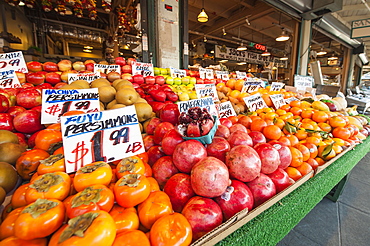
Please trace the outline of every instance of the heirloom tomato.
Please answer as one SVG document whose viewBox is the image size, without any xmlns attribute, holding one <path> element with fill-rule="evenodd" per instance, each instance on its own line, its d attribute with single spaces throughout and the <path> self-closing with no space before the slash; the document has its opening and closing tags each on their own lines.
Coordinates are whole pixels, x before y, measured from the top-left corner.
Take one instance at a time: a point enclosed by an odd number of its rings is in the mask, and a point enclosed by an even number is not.
<svg viewBox="0 0 370 246">
<path fill-rule="evenodd" d="M 69 194 L 71 186 L 71 178 L 66 173 L 62 172 L 56 172 L 54 173 L 47 173 L 43 175 L 38 176 L 36 179 L 31 182 L 29 187 L 26 192 L 26 200 L 28 203 L 35 202 L 38 198 L 45 199 L 56 199 L 61 201 L 65 199 Z"/>
<path fill-rule="evenodd" d="M 109 164 L 108 164 L 104 162 L 100 161 L 98 162 L 94 162 L 84 166 L 79 169 L 76 173 L 73 182 L 75 188 L 78 192 L 83 190 L 91 185 L 100 184 L 108 186 L 112 179 L 113 173 L 111 168 Z"/>
<path fill-rule="evenodd" d="M 135 230 L 139 228 L 139 224 L 140 224 L 136 209 L 134 207 L 131 209 L 122 207 L 116 204 L 115 204 L 109 213 L 111 215 L 115 222 L 117 231 L 116 229 L 117 234 L 127 230 Z"/>
<path fill-rule="evenodd" d="M 11 198 L 11 204 L 13 207 L 14 208 L 22 207 L 28 205 L 28 204 L 25 198 L 25 194 L 29 187 L 30 183 L 25 183 L 27 184 L 22 185 L 15 190 Z"/>
<path fill-rule="evenodd" d="M 29 240 L 23 240 L 18 238 L 14 236 L 10 236 L 12 237 L 9 237 L 0 242 L 0 246 L 47 246 L 47 239 L 45 238 L 41 238 Z"/>
<path fill-rule="evenodd" d="M 114 193 L 116 198 L 116 202 L 123 207 L 132 207 L 137 205 L 147 199 L 150 193 L 150 183 L 144 175 L 138 174 L 126 174 L 121 178 L 117 181 L 114 187 Z"/>
<path fill-rule="evenodd" d="M 127 230 L 117 235 L 114 242 L 112 246 L 138 246 L 136 245 L 145 246 L 150 246 L 150 242 L 148 238 L 145 233 L 139 230 Z"/>
<path fill-rule="evenodd" d="M 40 161 L 40 165 L 38 166 L 37 173 L 40 175 L 42 175 L 46 173 L 59 172 L 66 172 L 64 155 L 62 154 L 58 154 L 56 155 L 52 155 L 45 159 Z"/>
<path fill-rule="evenodd" d="M 48 246 L 79 246 L 83 245 L 90 246 L 105 246 L 112 245 L 114 241 L 116 234 L 116 228 L 115 223 L 113 219 L 107 212 L 103 211 L 93 211 L 81 215 L 69 220 L 67 225 L 62 226 L 58 231 L 53 234 L 50 241 Z"/>
<path fill-rule="evenodd" d="M 49 155 L 45 150 L 37 149 L 33 149 L 25 152 L 21 154 L 21 156 L 17 159 L 16 166 L 17 171 L 20 176 L 25 180 L 30 180 L 33 174 L 37 169 L 40 163 L 40 160 L 43 160 L 50 156 Z"/>
<path fill-rule="evenodd" d="M 117 177 L 120 178 L 127 174 L 140 174 L 144 175 L 145 173 L 145 166 L 143 162 L 140 158 L 136 156 L 132 156 L 132 157 L 123 158 L 117 165 L 116 169 L 117 171 Z"/>
<path fill-rule="evenodd" d="M 29 240 L 33 239 L 46 237 L 50 235 L 58 229 L 62 224 L 65 218 L 65 208 L 62 202 L 54 199 L 46 200 L 48 199 L 37 199 L 35 202 L 30 204 L 24 208 L 14 223 L 15 236 L 21 239 L 25 240 Z"/>
<path fill-rule="evenodd" d="M 40 131 L 39 132 L 35 139 L 35 148 L 37 149 L 41 149 L 47 151 L 48 153 L 52 153 L 57 149 L 62 146 L 62 135 L 61 131 L 56 130 L 52 129 L 45 129 Z"/>
<path fill-rule="evenodd" d="M 18 208 L 9 213 L 8 215 L 3 221 L 0 226 L 0 240 L 2 240 L 8 237 L 13 236 L 14 236 L 14 223 L 21 213 L 24 208 L 25 207 L 21 207 L 19 208 Z"/>
<path fill-rule="evenodd" d="M 165 192 L 161 191 L 153 191 L 155 192 L 151 192 L 149 196 L 145 201 L 138 205 L 138 212 L 140 221 L 142 225 L 148 229 L 150 229 L 156 220 L 161 217 L 165 215 L 173 213 L 172 205 L 169 197 Z"/>
<path fill-rule="evenodd" d="M 82 191 L 74 195 L 66 204 L 66 210 L 68 218 L 73 218 L 85 213 L 98 210 L 103 210 L 109 212 L 112 208 L 114 204 L 114 194 L 109 188 L 104 185 L 93 185 L 86 188 Z"/>
</svg>

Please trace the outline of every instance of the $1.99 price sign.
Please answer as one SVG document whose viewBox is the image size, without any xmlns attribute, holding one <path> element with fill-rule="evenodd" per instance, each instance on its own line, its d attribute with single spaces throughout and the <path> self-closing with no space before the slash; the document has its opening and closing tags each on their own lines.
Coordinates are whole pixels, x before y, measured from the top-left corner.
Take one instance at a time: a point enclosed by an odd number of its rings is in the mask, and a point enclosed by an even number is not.
<svg viewBox="0 0 370 246">
<path fill-rule="evenodd" d="M 245 97 L 243 99 L 250 112 L 253 112 L 257 110 L 257 109 L 266 108 L 267 106 L 265 102 L 259 93 L 257 93 L 251 96 Z"/>
<path fill-rule="evenodd" d="M 134 106 L 127 107 L 98 112 L 69 116 L 65 116 L 61 117 L 61 125 L 63 137 L 63 141 L 66 169 L 67 173 L 75 172 L 80 168 L 90 163 L 98 161 L 110 162 L 142 153 L 145 151 L 138 120 L 137 114 Z"/>
<path fill-rule="evenodd" d="M 143 75 L 143 77 L 152 76 L 154 76 L 154 71 L 153 64 L 149 63 L 145 63 L 135 62 L 132 66 L 132 75 Z"/>
<path fill-rule="evenodd" d="M 98 88 L 93 88 L 89 89 L 74 90 L 52 89 L 46 89 L 42 90 L 42 103 L 41 124 L 51 124 L 60 122 L 60 117 L 65 113 L 69 111 L 76 110 L 86 112 L 96 112 L 100 111 L 99 97 Z"/>
<path fill-rule="evenodd" d="M 17 76 L 16 75 L 14 70 L 9 70 L 7 71 L 1 71 L 0 74 L 0 88 L 20 88 L 21 86 Z"/>
<path fill-rule="evenodd" d="M 270 98 L 275 108 L 275 109 L 279 109 L 282 106 L 286 104 L 287 104 L 282 94 L 272 94 L 274 95 L 270 95 Z"/>
<path fill-rule="evenodd" d="M 258 89 L 262 87 L 262 82 L 256 81 L 255 82 L 253 78 L 247 78 L 247 80 L 245 81 L 241 91 L 243 94 L 244 92 L 251 93 L 257 91 Z"/>
<path fill-rule="evenodd" d="M 219 114 L 219 118 L 228 118 L 230 116 L 236 116 L 236 113 L 230 101 L 228 101 L 218 104 L 216 104 L 216 109 L 217 109 Z"/>
</svg>

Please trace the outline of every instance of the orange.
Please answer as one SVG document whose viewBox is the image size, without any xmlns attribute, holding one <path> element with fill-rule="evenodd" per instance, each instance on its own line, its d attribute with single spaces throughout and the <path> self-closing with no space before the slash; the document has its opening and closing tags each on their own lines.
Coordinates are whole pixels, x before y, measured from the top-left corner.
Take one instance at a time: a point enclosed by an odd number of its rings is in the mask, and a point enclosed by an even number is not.
<svg viewBox="0 0 370 246">
<path fill-rule="evenodd" d="M 239 123 L 246 127 L 246 128 L 250 128 L 251 122 L 252 124 L 252 119 L 248 116 L 242 115 L 244 116 L 239 117 L 238 123 Z"/>
<path fill-rule="evenodd" d="M 308 142 L 302 144 L 305 145 L 309 150 L 310 154 L 310 158 L 315 158 L 317 156 L 318 152 L 317 146 L 316 145 L 312 143 L 306 143 Z"/>
<path fill-rule="evenodd" d="M 293 113 L 293 115 L 301 115 L 302 111 L 302 109 L 298 107 L 292 107 L 290 110 L 291 113 Z"/>
<path fill-rule="evenodd" d="M 296 136 L 292 135 L 286 135 L 286 136 L 289 140 L 291 144 L 291 146 L 294 146 L 299 143 L 299 140 Z"/>
<path fill-rule="evenodd" d="M 237 99 L 241 102 L 244 102 L 243 98 L 249 96 L 250 94 L 246 92 L 241 92 L 243 93 L 240 93 Z"/>
<path fill-rule="evenodd" d="M 284 126 L 285 124 L 285 123 L 282 119 L 278 118 L 275 118 L 273 121 L 274 125 L 278 126 L 281 130 Z"/>
<path fill-rule="evenodd" d="M 304 162 L 307 161 L 310 157 L 310 150 L 305 145 L 301 144 L 298 144 L 294 146 L 296 148 L 301 152 L 303 156 L 303 160 Z"/>
<path fill-rule="evenodd" d="M 336 156 L 336 154 L 333 148 L 333 145 L 321 145 L 323 146 L 319 146 L 318 151 L 318 156 L 324 160 L 329 160 Z"/>
<path fill-rule="evenodd" d="M 229 97 L 233 97 L 233 98 L 237 99 L 240 94 L 240 91 L 238 90 L 232 90 L 229 95 Z"/>
<path fill-rule="evenodd" d="M 291 107 L 291 106 L 287 104 L 282 106 L 281 105 L 280 109 L 285 110 L 287 112 L 289 112 Z"/>
<path fill-rule="evenodd" d="M 314 128 L 312 124 L 304 122 L 305 123 L 301 123 L 300 127 L 306 129 L 313 130 Z"/>
<path fill-rule="evenodd" d="M 308 134 L 305 130 L 299 129 L 301 130 L 297 130 L 297 133 L 296 131 L 295 135 L 298 139 L 299 140 L 303 140 L 307 138 Z"/>
<path fill-rule="evenodd" d="M 236 80 L 234 79 L 230 79 L 226 82 L 226 86 L 233 90 L 235 87 Z"/>
<path fill-rule="evenodd" d="M 281 137 L 282 133 L 280 128 L 278 126 L 274 125 L 269 125 L 265 127 L 264 126 L 263 133 L 266 138 L 273 140 L 277 140 Z"/>
<path fill-rule="evenodd" d="M 349 129 L 345 127 L 337 127 L 335 128 L 334 128 L 332 132 L 333 136 L 333 137 L 338 138 L 340 138 L 344 140 L 348 140 L 351 136 L 352 134 L 350 130 L 351 129 Z"/>
<path fill-rule="evenodd" d="M 312 166 L 308 163 L 307 162 L 303 162 L 302 165 L 301 165 L 295 168 L 303 175 L 303 176 L 307 174 L 313 170 Z"/>
<path fill-rule="evenodd" d="M 292 167 L 287 167 L 285 170 L 290 178 L 291 178 L 295 181 L 300 180 L 298 179 L 302 178 L 302 175 L 296 168 Z"/>
<path fill-rule="evenodd" d="M 311 119 L 313 112 L 312 110 L 308 109 L 304 109 L 301 114 L 301 117 L 304 118 Z"/>
<path fill-rule="evenodd" d="M 316 169 L 319 165 L 317 161 L 313 158 L 309 158 L 307 161 L 308 165 L 309 163 L 313 169 L 313 170 L 317 170 Z"/>
<path fill-rule="evenodd" d="M 266 112 L 265 119 L 273 120 L 278 117 L 278 116 L 279 115 L 274 112 L 268 112 L 267 114 Z"/>
<path fill-rule="evenodd" d="M 262 132 L 263 128 L 267 126 L 267 123 L 262 119 L 255 119 L 257 120 L 252 120 L 251 126 L 250 127 L 251 131 L 258 131 Z"/>
<path fill-rule="evenodd" d="M 325 164 L 325 162 L 322 158 L 318 157 L 317 157 L 315 158 L 314 158 L 317 162 L 319 166 L 321 166 Z"/>
<path fill-rule="evenodd" d="M 290 146 L 289 148 L 291 152 L 292 156 L 292 161 L 290 165 L 290 166 L 295 167 L 296 167 L 300 166 L 303 162 L 303 156 L 302 152 L 298 149 L 294 147 L 292 147 Z"/>
<path fill-rule="evenodd" d="M 329 119 L 329 123 L 333 128 L 338 127 L 343 127 L 347 124 L 344 118 L 339 116 L 334 116 Z"/>
<path fill-rule="evenodd" d="M 224 87 L 226 86 L 225 83 L 221 82 L 216 85 L 216 90 L 219 91 Z"/>
<path fill-rule="evenodd" d="M 318 123 L 318 125 L 322 131 L 329 132 L 331 132 L 332 128 L 329 124 L 323 122 L 319 122 L 321 123 Z"/>
<path fill-rule="evenodd" d="M 244 85 L 244 81 L 245 82 L 243 79 L 239 79 L 234 83 L 234 87 L 236 91 L 237 90 L 241 91 Z"/>
<path fill-rule="evenodd" d="M 289 138 L 285 137 L 287 136 L 283 136 L 281 137 L 277 140 L 287 146 L 291 146 L 291 142 L 290 142 Z"/>
<path fill-rule="evenodd" d="M 322 122 L 326 122 L 328 119 L 329 118 L 326 112 L 322 111 L 315 111 L 312 116 L 312 120 L 313 120 L 318 123 Z"/>
<path fill-rule="evenodd" d="M 290 104 L 291 107 L 300 107 L 301 105 L 301 101 L 297 100 L 293 101 L 291 101 Z"/>
<path fill-rule="evenodd" d="M 286 114 L 286 111 L 280 108 L 281 109 L 278 109 L 274 112 L 280 116 Z"/>
<path fill-rule="evenodd" d="M 321 140 L 322 139 L 316 136 L 309 136 L 311 137 L 307 137 L 306 142 L 307 143 L 311 143 L 316 145 L 316 146 L 320 144 Z"/>
</svg>

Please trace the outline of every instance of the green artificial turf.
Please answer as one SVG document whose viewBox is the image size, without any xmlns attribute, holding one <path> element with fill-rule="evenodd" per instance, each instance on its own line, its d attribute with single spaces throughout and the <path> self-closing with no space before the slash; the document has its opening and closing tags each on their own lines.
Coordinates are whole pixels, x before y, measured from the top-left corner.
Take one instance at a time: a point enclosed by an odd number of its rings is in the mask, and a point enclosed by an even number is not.
<svg viewBox="0 0 370 246">
<path fill-rule="evenodd" d="M 321 201 L 324 196 L 328 194 L 335 185 L 339 183 L 344 176 L 348 174 L 359 161 L 368 153 L 370 145 L 370 139 L 366 139 L 362 144 L 358 145 L 352 150 L 349 151 L 325 169 L 309 180 L 285 197 L 255 218 L 250 221 L 221 241 L 215 245 L 222 246 L 238 245 L 242 246 L 259 245 L 276 245 L 295 225 Z"/>
</svg>

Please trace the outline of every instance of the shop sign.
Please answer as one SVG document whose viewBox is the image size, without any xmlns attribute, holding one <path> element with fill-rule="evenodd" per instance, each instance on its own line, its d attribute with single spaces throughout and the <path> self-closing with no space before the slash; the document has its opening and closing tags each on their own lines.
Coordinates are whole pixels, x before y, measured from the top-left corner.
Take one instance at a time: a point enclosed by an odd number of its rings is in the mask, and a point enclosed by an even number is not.
<svg viewBox="0 0 370 246">
<path fill-rule="evenodd" d="M 17 72 L 28 73 L 28 71 L 23 55 L 24 54 L 20 51 L 16 52 L 4 53 L 0 54 L 0 71 L 4 71 L 13 70 Z"/>
<path fill-rule="evenodd" d="M 219 100 L 217 93 L 216 86 L 213 84 L 195 84 L 195 88 L 198 99 L 206 97 L 212 97 L 214 101 L 214 102 L 218 102 Z"/>
<path fill-rule="evenodd" d="M 190 100 L 188 101 L 181 101 L 177 102 L 180 113 L 185 112 L 189 111 L 187 110 L 193 107 L 198 107 L 207 109 L 210 114 L 218 117 L 218 112 L 215 106 L 215 105 L 214 101 L 212 97 L 205 97 L 203 98 Z"/>
<path fill-rule="evenodd" d="M 238 79 L 247 79 L 247 73 L 245 72 L 236 71 L 237 80 Z"/>
<path fill-rule="evenodd" d="M 264 51 L 266 50 L 266 46 L 259 44 L 254 44 L 254 48 L 259 50 Z"/>
<path fill-rule="evenodd" d="M 270 95 L 270 98 L 275 108 L 275 109 L 279 109 L 282 106 L 286 104 L 287 104 L 282 94 L 272 94 L 274 95 Z"/>
<path fill-rule="evenodd" d="M 119 72 L 117 73 L 121 74 L 121 67 L 118 65 L 112 65 L 98 64 L 94 64 L 94 73 L 102 73 L 107 74 L 111 72 Z"/>
<path fill-rule="evenodd" d="M 16 75 L 14 70 L 10 70 L 6 71 L 0 71 L 0 88 L 20 88 L 21 86 L 17 76 Z"/>
<path fill-rule="evenodd" d="M 137 114 L 134 106 L 127 106 L 127 107 L 85 114 L 61 117 L 61 126 L 63 137 L 63 141 L 66 169 L 67 173 L 75 172 L 81 167 L 93 162 L 99 161 L 110 162 L 142 153 L 145 151 L 138 120 Z"/>
<path fill-rule="evenodd" d="M 283 88 L 285 84 L 280 82 L 272 82 L 270 87 L 270 91 L 279 91 Z"/>
<path fill-rule="evenodd" d="M 218 79 L 227 80 L 229 79 L 229 72 L 225 71 L 215 71 L 216 75 L 217 80 Z"/>
<path fill-rule="evenodd" d="M 313 78 L 312 76 L 294 75 L 294 87 L 295 87 L 299 90 L 306 90 L 306 87 L 312 88 L 313 82 Z"/>
<path fill-rule="evenodd" d="M 353 21 L 351 27 L 352 27 L 351 32 L 351 38 L 360 38 L 369 37 L 370 35 L 370 18 L 366 19 L 365 19 Z"/>
<path fill-rule="evenodd" d="M 84 80 L 90 83 L 95 80 L 101 78 L 100 73 L 69 73 L 68 76 L 68 83 L 70 84 L 75 81 L 80 80 Z"/>
<path fill-rule="evenodd" d="M 218 104 L 215 105 L 219 115 L 219 118 L 227 118 L 231 116 L 236 116 L 236 113 L 230 101 L 228 101 Z"/>
<path fill-rule="evenodd" d="M 170 74 L 172 78 L 182 78 L 186 76 L 186 70 L 181 69 L 177 69 L 170 67 Z"/>
<path fill-rule="evenodd" d="M 149 63 L 145 63 L 135 62 L 132 66 L 132 75 L 143 75 L 143 77 L 152 76 L 154 76 L 154 71 L 153 64 Z"/>
<path fill-rule="evenodd" d="M 267 108 L 267 106 L 260 94 L 261 93 L 257 93 L 251 96 L 245 97 L 243 99 L 246 105 L 250 112 L 254 112 L 258 109 Z"/>
<path fill-rule="evenodd" d="M 42 103 L 41 124 L 51 124 L 60 122 L 60 117 L 66 112 L 75 110 L 82 111 L 87 113 L 100 111 L 100 107 L 99 98 L 98 88 L 93 88 L 89 89 L 72 90 L 56 89 L 46 89 L 42 90 Z"/>
<path fill-rule="evenodd" d="M 256 81 L 255 79 L 251 78 L 247 78 L 247 79 L 244 83 L 242 88 L 241 93 L 248 92 L 246 93 L 251 93 L 257 91 L 258 89 L 263 87 L 262 84 L 264 82 Z"/>
<path fill-rule="evenodd" d="M 213 69 L 209 69 L 199 68 L 199 72 L 200 78 L 205 79 L 214 79 Z"/>
</svg>

